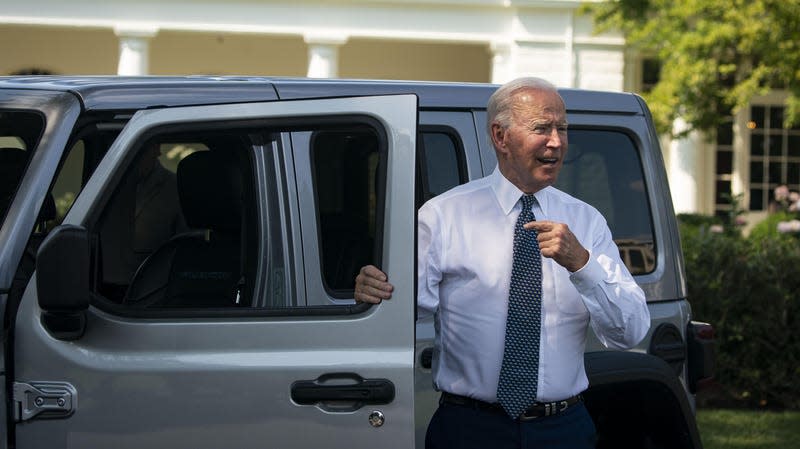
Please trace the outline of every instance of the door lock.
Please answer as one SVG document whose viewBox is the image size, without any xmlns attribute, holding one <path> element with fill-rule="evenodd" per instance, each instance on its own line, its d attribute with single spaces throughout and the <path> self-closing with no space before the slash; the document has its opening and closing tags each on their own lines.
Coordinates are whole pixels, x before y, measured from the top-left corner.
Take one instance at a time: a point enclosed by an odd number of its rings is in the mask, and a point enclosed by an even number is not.
<svg viewBox="0 0 800 449">
<path fill-rule="evenodd" d="M 371 426 L 376 427 L 380 427 L 384 424 L 385 420 L 384 414 L 380 411 L 377 410 L 370 413 L 369 418 L 369 422 Z"/>
</svg>

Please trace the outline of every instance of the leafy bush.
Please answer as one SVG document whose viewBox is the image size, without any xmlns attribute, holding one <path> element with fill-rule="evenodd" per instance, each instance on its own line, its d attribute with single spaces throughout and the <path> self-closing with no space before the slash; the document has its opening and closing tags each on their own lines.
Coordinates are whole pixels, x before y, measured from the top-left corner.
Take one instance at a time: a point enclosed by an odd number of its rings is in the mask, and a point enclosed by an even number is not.
<svg viewBox="0 0 800 449">
<path fill-rule="evenodd" d="M 713 324 L 716 331 L 717 353 L 716 378 L 720 387 L 718 399 L 726 400 L 726 405 L 797 408 L 800 404 L 800 332 L 797 325 L 800 308 L 800 240 L 790 236 L 767 232 L 757 232 L 746 238 L 735 232 L 712 232 L 713 221 L 703 221 L 694 216 L 680 216 L 682 244 L 686 263 L 686 271 L 689 294 L 695 319 Z"/>
</svg>

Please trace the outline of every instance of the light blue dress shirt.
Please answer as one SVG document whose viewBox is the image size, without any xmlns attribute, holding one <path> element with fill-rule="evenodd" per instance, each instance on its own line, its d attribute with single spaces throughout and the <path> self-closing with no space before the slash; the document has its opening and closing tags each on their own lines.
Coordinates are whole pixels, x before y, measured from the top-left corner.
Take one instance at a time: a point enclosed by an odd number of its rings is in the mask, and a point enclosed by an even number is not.
<svg viewBox="0 0 800 449">
<path fill-rule="evenodd" d="M 436 337 L 433 372 L 437 389 L 494 403 L 502 360 L 512 258 L 514 225 L 521 208 L 519 200 L 522 193 L 496 169 L 491 175 L 457 187 L 430 200 L 420 209 L 418 218 L 418 305 L 420 318 L 435 314 Z M 595 208 L 552 187 L 548 187 L 534 194 L 539 203 L 532 208 L 537 219 L 565 223 L 590 254 L 587 264 L 573 274 L 550 258 L 542 258 L 543 294 L 538 395 L 538 401 L 560 400 L 582 392 L 588 385 L 583 359 L 588 325 L 608 348 L 626 349 L 638 344 L 648 332 L 650 320 L 644 294 L 623 263 L 605 220 Z"/>
</svg>

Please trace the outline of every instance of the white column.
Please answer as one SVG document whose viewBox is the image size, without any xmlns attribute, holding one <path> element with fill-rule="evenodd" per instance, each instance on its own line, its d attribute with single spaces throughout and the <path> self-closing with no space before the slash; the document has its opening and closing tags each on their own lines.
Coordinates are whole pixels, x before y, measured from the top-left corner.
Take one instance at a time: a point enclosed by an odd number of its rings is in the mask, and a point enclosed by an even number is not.
<svg viewBox="0 0 800 449">
<path fill-rule="evenodd" d="M 513 53 L 514 43 L 506 41 L 495 41 L 490 44 L 490 49 L 492 57 L 491 66 L 491 83 L 498 84 L 502 84 L 515 78 L 513 59 Z"/>
<path fill-rule="evenodd" d="M 117 74 L 130 76 L 145 75 L 149 74 L 149 40 L 157 34 L 158 29 L 154 27 L 133 28 L 123 27 L 116 27 L 115 32 L 119 39 L 119 60 Z"/>
<path fill-rule="evenodd" d="M 339 47 L 348 41 L 346 36 L 337 36 L 308 34 L 304 36 L 304 40 L 308 46 L 308 67 L 307 76 L 313 78 L 334 78 L 339 76 L 338 69 L 338 55 Z"/>
<path fill-rule="evenodd" d="M 702 140 L 699 133 L 693 131 L 685 137 L 678 139 L 673 139 L 670 143 L 668 174 L 672 198 L 676 213 L 702 213 L 702 196 L 704 189 L 701 181 L 709 174 L 703 172 L 704 162 L 702 158 Z M 673 123 L 673 132 L 677 134 L 688 129 L 688 125 L 683 119 L 679 118 Z"/>
</svg>

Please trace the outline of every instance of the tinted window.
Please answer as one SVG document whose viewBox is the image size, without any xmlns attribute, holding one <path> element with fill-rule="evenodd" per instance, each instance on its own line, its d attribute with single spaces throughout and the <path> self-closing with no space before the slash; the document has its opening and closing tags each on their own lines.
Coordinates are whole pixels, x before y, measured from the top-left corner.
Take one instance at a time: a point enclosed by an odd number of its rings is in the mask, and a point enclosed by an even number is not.
<svg viewBox="0 0 800 449">
<path fill-rule="evenodd" d="M 656 251 L 651 215 L 639 153 L 633 141 L 625 133 L 609 131 L 569 129 L 569 150 L 557 183 L 556 187 L 596 207 L 606 218 L 623 260 L 632 274 L 642 274 L 651 272 L 655 269 Z"/>
<path fill-rule="evenodd" d="M 0 226 L 4 220 L 27 166 L 44 128 L 44 120 L 39 114 L 30 112 L 12 111 L 0 111 Z"/>
<path fill-rule="evenodd" d="M 421 169 L 418 175 L 420 177 L 425 201 L 446 191 L 466 181 L 465 171 L 463 167 L 463 153 L 453 132 L 440 131 L 421 132 L 422 140 L 419 151 L 420 164 Z"/>
<path fill-rule="evenodd" d="M 281 226 L 281 213 L 267 209 L 277 207 L 273 201 L 279 178 L 273 173 L 257 181 L 256 165 L 267 166 L 269 171 L 276 169 L 269 161 L 279 149 L 268 132 L 246 128 L 160 134 L 138 144 L 121 174 L 115 177 L 119 182 L 90 229 L 97 237 L 97 272 L 95 283 L 102 305 L 114 308 L 167 310 L 283 307 L 291 302 L 291 291 L 287 289 L 282 247 L 285 243 L 281 232 L 275 233 L 272 226 Z M 254 294 L 258 288 L 264 289 L 264 295 Z"/>
<path fill-rule="evenodd" d="M 335 297 L 345 297 L 352 294 L 356 276 L 361 267 L 379 259 L 376 253 L 376 244 L 378 233 L 378 200 L 380 196 L 379 173 L 380 156 L 378 134 L 368 129 L 361 128 L 350 130 L 320 131 L 311 136 L 311 154 L 313 167 L 315 198 L 320 234 L 320 246 L 323 281 L 329 294 Z"/>
<path fill-rule="evenodd" d="M 364 128 L 355 128 L 351 130 L 323 131 L 313 134 L 310 140 L 314 179 L 315 196 L 318 213 L 322 275 L 327 293 L 334 298 L 352 298 L 355 277 L 362 266 L 369 264 L 379 265 L 380 217 L 375 210 L 383 210 L 380 204 L 383 186 L 380 139 L 374 131 Z M 418 207 L 431 198 L 467 180 L 462 147 L 454 131 L 443 127 L 427 127 L 420 135 L 417 148 L 416 194 Z"/>
</svg>

